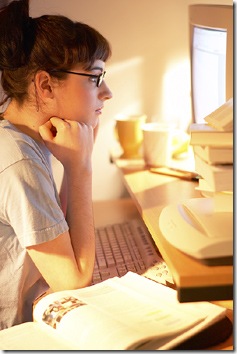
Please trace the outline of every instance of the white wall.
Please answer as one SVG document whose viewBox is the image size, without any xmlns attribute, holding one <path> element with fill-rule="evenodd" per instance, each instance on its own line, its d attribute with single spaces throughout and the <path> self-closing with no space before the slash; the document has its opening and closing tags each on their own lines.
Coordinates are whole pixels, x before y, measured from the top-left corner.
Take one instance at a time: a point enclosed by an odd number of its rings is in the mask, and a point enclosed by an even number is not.
<svg viewBox="0 0 237 354">
<path fill-rule="evenodd" d="M 31 13 L 33 17 L 48 13 L 55 14 L 62 14 L 75 20 L 87 23 L 101 32 L 111 42 L 113 53 L 112 57 L 106 66 L 106 81 L 113 93 L 113 99 L 107 102 L 101 119 L 100 130 L 94 149 L 93 158 L 94 177 L 93 182 L 93 200 L 110 199 L 124 196 L 126 193 L 119 173 L 116 168 L 109 160 L 110 148 L 117 145 L 113 133 L 114 119 L 117 114 L 124 113 L 134 114 L 139 113 L 146 113 L 149 120 L 168 120 L 176 123 L 176 126 L 185 130 L 191 120 L 190 85 L 189 42 L 188 5 L 195 3 L 203 3 L 233 5 L 232 1 L 226 0 L 118 0 L 31 0 Z M 55 163 L 55 174 L 57 183 L 60 184 L 61 170 Z"/>
</svg>

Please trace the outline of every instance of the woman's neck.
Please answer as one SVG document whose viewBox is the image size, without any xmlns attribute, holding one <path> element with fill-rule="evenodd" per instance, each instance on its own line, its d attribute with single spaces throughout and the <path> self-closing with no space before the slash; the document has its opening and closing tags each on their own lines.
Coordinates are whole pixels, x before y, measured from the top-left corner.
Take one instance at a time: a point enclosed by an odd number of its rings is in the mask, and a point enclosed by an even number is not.
<svg viewBox="0 0 237 354">
<path fill-rule="evenodd" d="M 38 131 L 39 131 L 39 126 L 43 124 L 45 122 L 44 121 L 41 116 L 40 113 L 36 112 L 29 108 L 24 106 L 20 107 L 16 103 L 12 101 L 8 106 L 6 110 L 2 115 L 5 119 L 9 121 L 19 129 L 19 130 L 28 135 L 34 139 L 40 141 L 42 141 Z"/>
</svg>

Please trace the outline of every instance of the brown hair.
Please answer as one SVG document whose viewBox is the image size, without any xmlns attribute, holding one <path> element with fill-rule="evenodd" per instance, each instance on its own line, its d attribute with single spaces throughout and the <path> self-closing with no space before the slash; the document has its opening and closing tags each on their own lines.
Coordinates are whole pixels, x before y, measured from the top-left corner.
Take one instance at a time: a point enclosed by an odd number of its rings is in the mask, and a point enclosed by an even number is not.
<svg viewBox="0 0 237 354">
<path fill-rule="evenodd" d="M 65 16 L 47 15 L 35 18 L 29 17 L 29 0 L 22 0 L 18 1 L 14 1 L 0 11 L 0 58 L 1 84 L 6 96 L 0 103 L 1 106 L 9 99 L 14 98 L 20 105 L 27 96 L 27 89 L 32 76 L 39 70 L 45 70 L 58 79 L 63 79 L 66 73 L 50 72 L 54 69 L 61 69 L 68 70 L 77 63 L 81 63 L 84 70 L 89 70 L 95 60 L 99 60 L 106 61 L 111 54 L 111 49 L 107 40 L 95 29 L 81 22 L 74 22 Z"/>
</svg>

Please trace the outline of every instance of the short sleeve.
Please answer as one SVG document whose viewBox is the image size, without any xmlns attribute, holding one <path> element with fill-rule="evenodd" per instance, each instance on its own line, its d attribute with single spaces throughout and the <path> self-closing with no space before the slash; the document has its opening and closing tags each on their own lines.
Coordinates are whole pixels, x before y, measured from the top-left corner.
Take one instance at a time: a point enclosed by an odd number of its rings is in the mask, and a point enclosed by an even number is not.
<svg viewBox="0 0 237 354">
<path fill-rule="evenodd" d="M 30 246 L 46 242 L 55 238 L 68 230 L 68 226 L 61 208 L 58 195 L 55 184 L 46 166 L 36 159 L 22 159 L 4 171 L 2 176 L 5 184 L 3 200 L 3 208 L 6 220 L 17 236 L 22 247 Z"/>
</svg>

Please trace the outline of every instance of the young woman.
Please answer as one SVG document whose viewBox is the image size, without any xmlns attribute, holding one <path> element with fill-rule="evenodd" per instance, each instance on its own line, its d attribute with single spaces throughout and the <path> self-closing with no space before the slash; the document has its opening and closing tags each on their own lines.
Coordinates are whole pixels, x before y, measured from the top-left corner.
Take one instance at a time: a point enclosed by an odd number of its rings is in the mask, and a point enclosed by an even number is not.
<svg viewBox="0 0 237 354">
<path fill-rule="evenodd" d="M 32 319 L 32 305 L 35 299 L 49 288 L 54 291 L 84 287 L 91 283 L 94 264 L 95 248 L 92 201 L 92 170 L 91 157 L 93 145 L 104 103 L 112 94 L 104 80 L 105 64 L 111 53 L 110 45 L 105 38 L 94 29 L 85 24 L 74 22 L 63 16 L 46 15 L 36 18 L 29 17 L 29 7 L 28 0 L 21 0 L 12 2 L 0 11 L 0 60 L 1 82 L 5 95 L 0 106 L 7 102 L 7 107 L 1 115 L 0 126 L 0 330 Z M 58 196 L 53 178 L 50 160 L 51 153 L 63 164 L 64 176 L 61 190 Z"/>
</svg>

